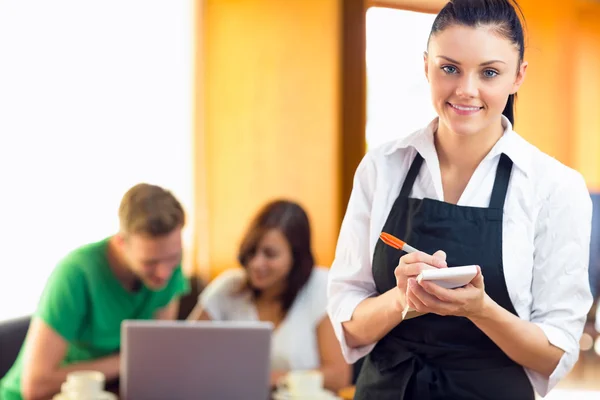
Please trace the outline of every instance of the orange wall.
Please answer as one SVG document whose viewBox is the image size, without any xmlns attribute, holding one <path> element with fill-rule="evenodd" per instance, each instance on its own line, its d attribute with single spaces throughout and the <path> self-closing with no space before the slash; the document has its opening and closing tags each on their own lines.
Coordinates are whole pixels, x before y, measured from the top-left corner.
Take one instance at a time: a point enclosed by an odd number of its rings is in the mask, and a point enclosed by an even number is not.
<svg viewBox="0 0 600 400">
<path fill-rule="evenodd" d="M 196 258 L 201 276 L 213 277 L 224 269 L 236 266 L 237 249 L 245 228 L 256 211 L 267 201 L 281 196 L 298 200 L 308 211 L 311 221 L 317 262 L 327 264 L 331 263 L 339 225 L 338 123 L 339 111 L 339 0 L 310 0 L 292 1 L 270 0 L 206 0 L 199 34 L 204 37 L 202 54 L 203 76 L 202 121 L 198 121 L 196 151 L 199 158 L 196 203 L 205 209 L 202 217 L 195 222 L 200 233 Z"/>
<path fill-rule="evenodd" d="M 413 11 L 429 13 L 437 13 L 447 2 L 447 0 L 368 0 L 368 6 L 382 7 L 397 8 L 405 10 L 409 10 Z"/>
<path fill-rule="evenodd" d="M 600 3 L 587 1 L 554 2 L 552 8 L 545 2 L 534 0 L 520 0 L 526 17 L 529 39 L 526 55 L 529 62 L 528 76 L 519 96 L 516 130 L 538 147 L 564 163 L 580 171 L 584 176 L 591 190 L 600 188 L 600 166 L 597 160 L 600 152 L 600 122 L 598 114 L 600 107 L 600 80 L 597 75 L 600 68 Z"/>
<path fill-rule="evenodd" d="M 578 39 L 575 43 L 576 52 L 575 52 L 573 73 L 575 77 L 574 82 L 574 101 L 572 106 L 575 110 L 574 116 L 575 124 L 574 130 L 573 161 L 574 167 L 584 174 L 590 188 L 596 192 L 600 191 L 600 42 L 600 2 L 588 9 L 583 8 L 577 15 L 577 27 Z"/>
<path fill-rule="evenodd" d="M 199 0 L 199 9 L 197 70 L 196 173 L 196 255 L 197 271 L 201 276 L 213 277 L 224 269 L 236 265 L 235 256 L 242 233 L 257 208 L 273 197 L 284 196 L 299 200 L 307 209 L 313 222 L 314 244 L 318 263 L 329 264 L 333 256 L 340 218 L 344 211 L 340 185 L 348 180 L 353 161 L 344 163 L 346 129 L 341 125 L 348 95 L 361 101 L 360 79 L 345 79 L 349 65 L 340 49 L 352 49 L 349 43 L 343 43 L 341 31 L 361 30 L 360 21 L 342 20 L 344 3 L 337 0 Z M 527 81 L 519 93 L 516 130 L 534 145 L 584 174 L 590 188 L 600 190 L 600 74 L 600 2 L 582 0 L 547 2 L 539 0 L 519 0 L 526 17 L 528 37 L 526 57 L 529 62 Z M 438 0 L 372 0 L 367 3 L 433 12 L 446 2 Z"/>
<path fill-rule="evenodd" d="M 515 130 L 543 151 L 555 157 L 564 163 L 572 165 L 572 141 L 568 133 L 573 127 L 572 109 L 567 103 L 572 102 L 573 94 L 573 84 L 572 86 L 574 21 L 575 9 L 574 2 L 559 1 L 554 3 L 552 7 L 542 5 L 543 3 L 537 0 L 522 0 L 520 3 L 526 19 L 527 40 L 525 57 L 529 63 L 526 80 L 518 94 L 516 122 Z"/>
</svg>

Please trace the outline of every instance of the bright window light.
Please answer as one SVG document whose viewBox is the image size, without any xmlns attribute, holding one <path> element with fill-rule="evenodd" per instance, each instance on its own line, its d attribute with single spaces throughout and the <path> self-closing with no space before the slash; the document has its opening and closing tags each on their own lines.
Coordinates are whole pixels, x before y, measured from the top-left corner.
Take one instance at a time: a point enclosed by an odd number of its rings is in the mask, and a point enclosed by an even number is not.
<svg viewBox="0 0 600 400">
<path fill-rule="evenodd" d="M 48 275 L 59 260 L 75 247 L 110 235 L 118 229 L 117 210 L 121 197 L 128 188 L 142 181 L 161 185 L 173 191 L 189 212 L 192 198 L 192 161 L 193 1 L 117 0 L 90 1 L 72 0 L 0 0 L 0 163 L 2 227 L 2 257 L 0 287 L 0 320 L 29 314 L 34 310 Z M 189 242 L 189 224 L 185 239 Z"/>
<path fill-rule="evenodd" d="M 368 10 L 366 20 L 367 46 L 366 51 L 367 73 L 367 117 L 366 138 L 369 149 L 385 142 L 403 137 L 427 125 L 436 115 L 431 103 L 429 86 L 424 74 L 423 54 L 426 49 L 427 40 L 435 15 L 401 10 L 373 7 Z"/>
</svg>

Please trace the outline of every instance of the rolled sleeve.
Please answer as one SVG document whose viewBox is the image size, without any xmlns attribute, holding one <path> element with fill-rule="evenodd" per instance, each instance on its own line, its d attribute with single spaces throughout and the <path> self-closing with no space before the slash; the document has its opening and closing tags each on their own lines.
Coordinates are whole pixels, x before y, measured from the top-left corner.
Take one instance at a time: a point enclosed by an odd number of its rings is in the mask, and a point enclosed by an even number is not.
<svg viewBox="0 0 600 400">
<path fill-rule="evenodd" d="M 572 339 L 568 337 L 562 329 L 549 325 L 541 323 L 536 323 L 543 331 L 551 344 L 565 351 L 556 368 L 549 377 L 544 376 L 532 370 L 526 369 L 526 372 L 530 379 L 535 389 L 541 396 L 545 396 L 549 393 L 551 389 L 555 387 L 561 379 L 565 377 L 578 360 L 579 352 L 578 346 L 574 349 Z"/>
<path fill-rule="evenodd" d="M 328 284 L 328 302 L 327 311 L 332 323 L 337 338 L 340 343 L 343 355 L 348 363 L 353 363 L 368 354 L 376 344 L 355 348 L 349 347 L 346 342 L 344 329 L 342 323 L 351 320 L 354 311 L 359 304 L 367 298 L 377 295 L 371 269 L 371 261 L 369 236 L 372 187 L 374 180 L 374 169 L 367 155 L 361 162 L 356 172 L 352 191 L 337 243 L 335 259 L 329 273 Z"/>
<path fill-rule="evenodd" d="M 347 363 L 352 364 L 365 356 L 371 352 L 375 345 L 375 343 L 365 346 L 355 348 L 348 346 L 347 342 L 346 342 L 344 329 L 342 323 L 350 320 L 355 309 L 361 302 L 371 295 L 363 292 L 347 292 L 342 296 L 340 296 L 343 301 L 343 304 L 337 308 L 336 316 L 332 318 L 332 312 L 329 313 L 336 336 L 341 346 L 342 353 Z"/>
<path fill-rule="evenodd" d="M 593 302 L 588 277 L 592 206 L 590 197 L 582 177 L 578 174 L 563 177 L 563 187 L 557 187 L 540 212 L 536 229 L 534 263 L 532 287 L 533 300 L 531 316 L 531 321 L 542 329 L 550 343 L 564 351 L 560 361 L 549 378 L 531 370 L 526 370 L 536 390 L 541 396 L 545 396 L 573 367 L 579 358 L 579 343 L 588 313 Z"/>
</svg>

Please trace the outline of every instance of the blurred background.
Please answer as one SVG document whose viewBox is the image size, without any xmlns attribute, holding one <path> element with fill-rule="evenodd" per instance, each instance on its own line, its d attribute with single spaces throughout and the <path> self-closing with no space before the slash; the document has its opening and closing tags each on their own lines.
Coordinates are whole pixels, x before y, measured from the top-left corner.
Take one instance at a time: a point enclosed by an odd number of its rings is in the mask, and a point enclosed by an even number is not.
<svg viewBox="0 0 600 400">
<path fill-rule="evenodd" d="M 103 0 L 0 0 L 0 163 L 2 226 L 1 237 L 0 321 L 32 313 L 45 282 L 58 259 L 77 246 L 110 235 L 118 229 L 117 208 L 124 191 L 141 180 L 171 188 L 187 209 L 185 270 L 203 285 L 224 270 L 236 266 L 236 250 L 247 222 L 261 205 L 275 197 L 295 198 L 305 206 L 311 216 L 317 265 L 330 265 L 356 167 L 367 148 L 407 134 L 429 122 L 434 115 L 421 58 L 434 16 L 446 1 L 422 0 Z M 600 0 L 519 0 L 526 18 L 528 75 L 518 98 L 515 130 L 533 144 L 584 175 L 596 208 L 600 203 Z M 565 390 L 584 390 L 577 399 L 600 389 L 600 340 L 594 325 L 594 306 L 581 342 L 581 360 L 560 387 Z M 600 283 L 600 219 L 595 212 L 590 265 L 590 284 L 597 300 Z M 568 395 L 558 391 L 547 397 Z"/>
</svg>

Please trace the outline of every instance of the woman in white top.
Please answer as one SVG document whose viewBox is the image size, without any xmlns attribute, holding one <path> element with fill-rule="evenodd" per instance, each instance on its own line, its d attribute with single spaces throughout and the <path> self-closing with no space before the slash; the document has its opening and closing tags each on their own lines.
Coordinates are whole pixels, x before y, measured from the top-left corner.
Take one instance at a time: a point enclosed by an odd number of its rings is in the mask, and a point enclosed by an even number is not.
<svg viewBox="0 0 600 400">
<path fill-rule="evenodd" d="M 287 372 L 295 370 L 320 370 L 323 374 L 325 389 L 336 391 L 350 384 L 350 367 L 343 358 L 326 310 L 326 290 L 328 269 L 315 267 L 311 247 L 309 219 L 300 205 L 289 201 L 275 201 L 268 204 L 260 211 L 251 224 L 241 245 L 238 258 L 244 268 L 225 271 L 205 288 L 199 298 L 199 302 L 189 318 L 195 320 L 259 320 L 272 322 L 275 327 L 272 339 L 271 360 L 272 375 L 271 383 L 274 387 Z"/>
<path fill-rule="evenodd" d="M 589 246 L 591 226 L 591 200 L 581 175 L 535 148 L 512 130 L 514 97 L 526 74 L 523 32 L 516 5 L 507 0 L 453 0 L 444 7 L 434 22 L 423 64 L 438 117 L 422 130 L 368 152 L 357 169 L 353 189 L 339 237 L 335 260 L 329 274 L 328 311 L 347 362 L 366 356 L 356 386 L 356 399 L 534 399 L 534 390 L 544 397 L 570 370 L 578 358 L 578 344 L 592 301 L 588 278 Z M 428 282 L 418 283 L 415 278 L 424 267 L 442 268 L 472 264 L 479 265 L 477 276 L 466 286 L 452 291 Z M 422 251 L 408 254 L 385 245 L 378 237 L 383 230 Z M 412 308 L 422 315 L 403 320 L 403 310 Z"/>
</svg>

